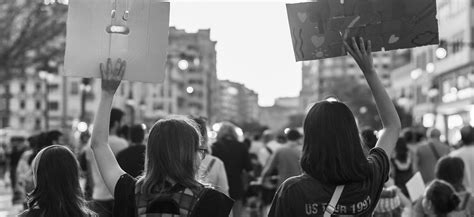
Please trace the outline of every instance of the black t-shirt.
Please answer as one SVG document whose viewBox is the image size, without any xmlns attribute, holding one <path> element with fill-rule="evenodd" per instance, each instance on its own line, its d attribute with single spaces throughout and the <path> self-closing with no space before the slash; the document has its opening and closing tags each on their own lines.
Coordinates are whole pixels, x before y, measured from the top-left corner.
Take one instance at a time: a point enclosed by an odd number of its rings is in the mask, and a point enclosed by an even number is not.
<svg viewBox="0 0 474 217">
<path fill-rule="evenodd" d="M 291 216 L 295 217 L 312 216 L 322 216 L 335 190 L 336 185 L 325 185 L 306 174 L 288 179 L 281 185 L 274 197 L 268 217 L 284 217 Z M 377 147 L 370 151 L 368 158 L 369 166 L 371 171 L 369 177 L 363 182 L 353 183 L 346 185 L 336 208 L 335 215 L 346 215 L 371 216 L 378 202 L 384 183 L 388 180 L 389 166 L 389 160 L 384 150 Z"/>
<path fill-rule="evenodd" d="M 249 171 L 252 169 L 249 152 L 245 144 L 233 140 L 223 139 L 222 141 L 218 141 L 212 145 L 212 154 L 222 160 L 224 164 L 227 176 L 229 187 L 229 193 L 230 197 L 236 200 L 241 199 L 244 195 L 244 190 L 242 173 L 244 170 Z"/>
<path fill-rule="evenodd" d="M 117 183 L 115 189 L 115 194 L 114 216 L 117 217 L 135 217 L 136 215 L 135 187 L 137 180 L 128 174 L 123 174 L 120 178 Z M 228 217 L 233 205 L 231 201 L 228 197 L 221 193 L 215 190 L 210 190 L 199 199 L 199 204 L 193 209 L 197 216 Z"/>
<path fill-rule="evenodd" d="M 127 173 L 134 177 L 141 175 L 144 169 L 144 162 L 146 147 L 145 145 L 135 145 L 127 148 L 121 151 L 117 154 L 116 158 L 121 168 Z"/>
</svg>

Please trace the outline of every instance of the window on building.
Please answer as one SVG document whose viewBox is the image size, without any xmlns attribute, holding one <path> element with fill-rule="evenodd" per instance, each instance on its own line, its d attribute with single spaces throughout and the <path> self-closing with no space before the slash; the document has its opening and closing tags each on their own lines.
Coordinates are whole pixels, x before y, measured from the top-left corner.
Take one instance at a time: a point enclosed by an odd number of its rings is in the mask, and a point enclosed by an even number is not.
<svg viewBox="0 0 474 217">
<path fill-rule="evenodd" d="M 78 95 L 79 93 L 79 91 L 80 87 L 78 82 L 72 82 L 71 85 L 71 95 Z"/>
<path fill-rule="evenodd" d="M 21 83 L 20 86 L 20 90 L 21 92 L 25 92 L 26 88 L 26 85 L 23 83 Z"/>
<path fill-rule="evenodd" d="M 163 104 L 161 103 L 154 103 L 153 108 L 155 110 L 163 110 Z"/>
<path fill-rule="evenodd" d="M 59 84 L 48 84 L 49 91 L 54 92 L 52 91 L 57 91 L 59 88 Z"/>
<path fill-rule="evenodd" d="M 51 101 L 53 102 L 49 102 L 48 105 L 48 109 L 52 111 L 56 111 L 59 110 L 59 102 L 55 101 Z"/>
<path fill-rule="evenodd" d="M 40 101 L 36 101 L 35 105 L 36 109 L 39 109 L 37 110 L 41 109 L 41 102 Z"/>
<path fill-rule="evenodd" d="M 42 86 L 40 82 L 38 82 L 35 84 L 35 88 L 37 92 L 41 91 Z"/>
<path fill-rule="evenodd" d="M 37 118 L 35 120 L 35 129 L 41 129 L 41 119 Z"/>
<path fill-rule="evenodd" d="M 25 123 L 25 117 L 20 117 L 19 119 L 20 125 L 24 125 Z"/>
<path fill-rule="evenodd" d="M 455 54 L 456 53 L 460 52 L 464 47 L 464 32 L 462 31 L 453 36 L 451 43 L 451 53 Z"/>
<path fill-rule="evenodd" d="M 22 100 L 20 102 L 20 109 L 25 109 L 25 102 L 26 101 Z"/>
<path fill-rule="evenodd" d="M 177 104 L 179 108 L 182 108 L 184 105 L 184 98 L 180 97 L 179 97 L 177 101 Z"/>
</svg>

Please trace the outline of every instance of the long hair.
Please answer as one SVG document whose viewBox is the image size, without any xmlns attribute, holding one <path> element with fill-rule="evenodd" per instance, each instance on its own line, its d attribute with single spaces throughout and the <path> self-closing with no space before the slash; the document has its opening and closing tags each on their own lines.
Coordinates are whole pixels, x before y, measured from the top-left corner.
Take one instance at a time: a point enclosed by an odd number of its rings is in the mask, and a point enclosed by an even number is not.
<svg viewBox="0 0 474 217">
<path fill-rule="evenodd" d="M 39 152 L 33 161 L 32 165 L 35 188 L 28 196 L 28 204 L 29 208 L 39 207 L 41 211 L 41 216 L 59 216 L 82 217 L 95 214 L 87 208 L 83 193 L 79 183 L 79 168 L 77 160 L 72 152 L 68 148 L 58 145 L 54 145 L 46 148 Z"/>
<path fill-rule="evenodd" d="M 223 122 L 217 134 L 217 141 L 221 141 L 226 139 L 229 140 L 237 141 L 238 140 L 238 136 L 236 132 L 236 126 L 233 124 L 229 122 Z"/>
<path fill-rule="evenodd" d="M 463 161 L 461 158 L 448 156 L 445 156 L 438 160 L 438 161 L 435 167 L 435 170 L 436 178 L 447 182 L 454 186 L 457 191 L 461 190 L 465 187 L 463 186 L 464 170 L 465 166 Z"/>
<path fill-rule="evenodd" d="M 323 183 L 338 184 L 346 184 L 365 180 L 368 175 L 368 162 L 364 155 L 355 119 L 351 111 L 345 104 L 338 102 L 321 101 L 315 104 L 310 110 L 306 116 L 304 122 L 304 136 L 303 154 L 301 160 L 301 166 L 304 172 Z"/>
<path fill-rule="evenodd" d="M 395 158 L 404 163 L 408 160 L 409 149 L 408 148 L 406 141 L 403 137 L 399 137 L 396 143 L 395 150 Z"/>
<path fill-rule="evenodd" d="M 141 192 L 145 194 L 150 194 L 156 190 L 155 187 L 159 190 L 164 190 L 166 181 L 170 179 L 182 185 L 187 188 L 194 189 L 200 185 L 195 179 L 195 175 L 198 169 L 197 161 L 197 155 L 201 140 L 201 136 L 195 122 L 187 118 L 179 116 L 174 116 L 169 118 L 160 120 L 151 128 L 148 143 L 146 148 L 145 165 L 144 174 L 139 180 L 142 184 Z"/>
</svg>

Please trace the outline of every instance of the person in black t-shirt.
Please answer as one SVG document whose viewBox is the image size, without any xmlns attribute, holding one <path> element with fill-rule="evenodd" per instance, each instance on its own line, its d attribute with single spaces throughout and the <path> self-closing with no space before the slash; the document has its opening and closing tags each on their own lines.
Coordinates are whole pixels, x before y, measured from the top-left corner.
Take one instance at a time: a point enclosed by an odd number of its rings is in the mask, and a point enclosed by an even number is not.
<svg viewBox="0 0 474 217">
<path fill-rule="evenodd" d="M 233 201 L 224 194 L 216 190 L 208 188 L 196 181 L 196 175 L 201 161 L 206 156 L 206 152 L 202 145 L 202 139 L 197 124 L 188 118 L 179 116 L 164 118 L 156 122 L 150 131 L 145 156 L 145 169 L 142 177 L 135 179 L 124 171 L 117 162 L 107 141 L 109 136 L 109 121 L 113 97 L 123 77 L 126 63 L 119 59 L 112 68 L 112 62 L 109 58 L 105 65 L 101 64 L 100 69 L 102 77 L 102 90 L 101 97 L 95 118 L 91 141 L 91 146 L 101 175 L 105 184 L 115 198 L 114 217 L 120 217 L 141 216 L 146 214 L 155 215 L 165 214 L 187 216 L 206 216 L 221 217 L 228 216 L 232 207 Z"/>
<path fill-rule="evenodd" d="M 135 125 L 130 128 L 130 137 L 131 143 L 129 147 L 123 150 L 117 154 L 117 160 L 122 169 L 136 179 L 140 174 L 141 175 L 144 169 L 144 164 L 146 147 L 143 143 L 145 136 L 145 130 L 143 125 Z"/>
<path fill-rule="evenodd" d="M 332 197 L 336 191 L 336 186 L 345 186 L 333 210 L 335 215 L 346 215 L 371 216 L 380 196 L 384 183 L 388 180 L 389 166 L 389 160 L 388 155 L 392 152 L 400 132 L 401 124 L 395 108 L 378 77 L 374 69 L 371 54 L 371 42 L 366 43 L 361 37 L 359 46 L 352 37 L 352 47 L 346 44 L 346 48 L 361 68 L 370 87 L 378 109 L 384 129 L 375 147 L 369 151 L 367 158 L 364 156 L 356 122 L 351 110 L 343 103 L 336 100 L 326 100 L 315 104 L 306 115 L 304 122 L 304 136 L 303 154 L 300 162 L 304 174 L 286 180 L 279 188 L 275 195 L 268 217 L 306 216 L 322 216 L 327 212 L 331 214 L 332 209 L 326 209 Z"/>
</svg>

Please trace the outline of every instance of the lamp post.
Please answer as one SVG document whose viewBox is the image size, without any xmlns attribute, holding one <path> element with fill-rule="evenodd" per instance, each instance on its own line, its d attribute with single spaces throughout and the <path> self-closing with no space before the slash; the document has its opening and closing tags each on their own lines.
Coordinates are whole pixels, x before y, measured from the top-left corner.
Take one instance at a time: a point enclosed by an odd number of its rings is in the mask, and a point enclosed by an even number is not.
<svg viewBox="0 0 474 217">
<path fill-rule="evenodd" d="M 80 117 L 80 121 L 86 121 L 86 109 L 87 97 L 90 91 L 91 91 L 91 87 L 90 83 L 91 79 L 89 78 L 83 78 L 82 81 L 80 88 L 81 90 L 81 104 Z"/>
<path fill-rule="evenodd" d="M 54 75 L 46 71 L 40 71 L 39 74 L 40 79 L 45 82 L 45 91 L 44 96 L 45 106 L 44 110 L 45 126 L 46 129 L 44 130 L 49 130 L 49 83 L 53 81 L 54 79 Z"/>
</svg>

